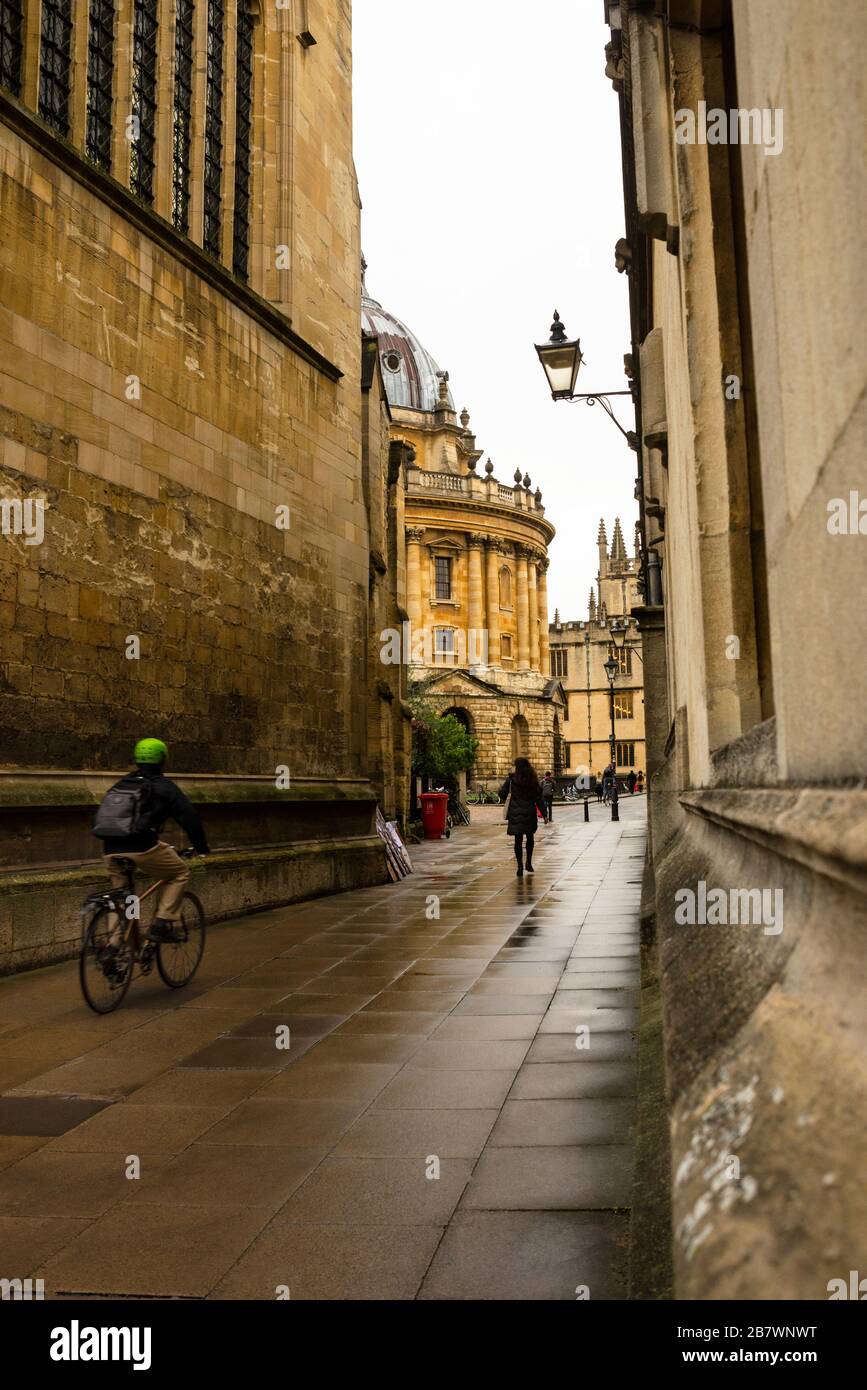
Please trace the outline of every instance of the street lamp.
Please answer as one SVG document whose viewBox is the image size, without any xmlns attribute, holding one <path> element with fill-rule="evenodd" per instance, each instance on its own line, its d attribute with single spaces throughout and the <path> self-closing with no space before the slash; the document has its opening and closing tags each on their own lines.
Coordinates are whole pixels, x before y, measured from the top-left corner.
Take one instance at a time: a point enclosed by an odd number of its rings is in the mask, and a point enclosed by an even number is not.
<svg viewBox="0 0 867 1390">
<path fill-rule="evenodd" d="M 536 350 L 547 377 L 553 400 L 572 399 L 578 373 L 582 360 L 580 340 L 569 341 L 559 313 L 555 310 L 549 343 L 542 345 L 536 345 Z"/>
<path fill-rule="evenodd" d="M 574 402 L 582 401 L 591 406 L 599 402 L 626 439 L 630 447 L 637 452 L 637 437 L 634 431 L 626 431 L 614 415 L 609 400 L 611 396 L 632 396 L 632 391 L 613 391 L 602 393 L 575 393 L 575 386 L 579 369 L 583 360 L 579 339 L 569 340 L 559 314 L 555 310 L 549 342 L 534 347 L 544 370 L 553 399 Z"/>
<path fill-rule="evenodd" d="M 611 809 L 611 820 L 619 823 L 619 811 L 617 777 L 614 690 L 614 680 L 619 668 L 619 662 L 612 656 L 603 664 L 608 678 L 610 690 L 611 732 L 610 736 L 611 754 L 611 761 L 613 773 L 613 781 Z"/>
</svg>

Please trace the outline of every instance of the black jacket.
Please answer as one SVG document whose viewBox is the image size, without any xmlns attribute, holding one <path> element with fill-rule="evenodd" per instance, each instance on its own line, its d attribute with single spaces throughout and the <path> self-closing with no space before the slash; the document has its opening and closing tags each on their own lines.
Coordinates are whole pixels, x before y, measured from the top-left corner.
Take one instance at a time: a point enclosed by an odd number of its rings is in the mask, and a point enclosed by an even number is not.
<svg viewBox="0 0 867 1390">
<path fill-rule="evenodd" d="M 511 799 L 509 803 L 507 822 L 507 831 L 509 835 L 527 834 L 534 835 L 538 825 L 537 808 L 542 817 L 547 820 L 547 812 L 540 793 L 538 800 L 529 792 L 518 786 L 510 776 L 506 778 L 499 792 L 501 803 L 511 793 Z"/>
<path fill-rule="evenodd" d="M 202 823 L 196 810 L 178 786 L 156 769 L 142 768 L 127 775 L 117 785 L 122 788 L 134 787 L 139 777 L 144 776 L 150 782 L 148 809 L 149 829 L 127 837 L 107 839 L 103 842 L 105 854 L 139 853 L 152 849 L 157 843 L 166 820 L 172 819 L 185 831 L 197 852 L 205 854 L 210 852 Z"/>
</svg>

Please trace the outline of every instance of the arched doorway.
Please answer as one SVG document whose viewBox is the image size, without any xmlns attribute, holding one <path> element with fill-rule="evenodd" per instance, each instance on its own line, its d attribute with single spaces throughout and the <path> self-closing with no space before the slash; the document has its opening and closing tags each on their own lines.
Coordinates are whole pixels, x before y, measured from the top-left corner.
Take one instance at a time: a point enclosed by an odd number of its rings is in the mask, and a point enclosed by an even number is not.
<svg viewBox="0 0 867 1390">
<path fill-rule="evenodd" d="M 474 725 L 471 715 L 464 707 L 453 706 L 441 711 L 440 718 L 449 716 L 457 720 L 472 737 L 474 734 Z M 473 785 L 475 770 L 474 765 L 458 775 L 459 794 L 462 801 L 465 797 L 467 787 Z"/>
<path fill-rule="evenodd" d="M 526 719 L 523 715 L 519 714 L 513 718 L 511 726 L 512 746 L 512 758 L 527 757 L 529 753 L 529 727 Z"/>
</svg>

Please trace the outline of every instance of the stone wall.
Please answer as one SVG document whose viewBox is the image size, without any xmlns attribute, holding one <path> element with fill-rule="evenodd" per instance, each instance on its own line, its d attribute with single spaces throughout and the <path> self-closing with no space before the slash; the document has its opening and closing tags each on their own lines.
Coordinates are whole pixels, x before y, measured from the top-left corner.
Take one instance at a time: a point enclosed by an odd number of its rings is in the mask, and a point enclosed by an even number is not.
<svg viewBox="0 0 867 1390">
<path fill-rule="evenodd" d="M 357 352 L 341 364 L 349 374 L 346 386 L 326 379 L 264 328 L 106 207 L 22 139 L 2 127 L 0 390 L 4 495 L 45 499 L 45 542 L 28 546 L 24 537 L 4 536 L 0 549 L 6 630 L 0 717 L 6 763 L 122 768 L 136 735 L 157 730 L 173 748 L 176 768 L 260 773 L 284 763 L 296 773 L 360 771 L 363 746 L 348 696 L 362 664 L 367 578 L 366 520 L 357 482 L 357 404 L 349 385 L 359 372 Z M 140 659 L 127 659 L 130 636 L 140 639 Z M 288 510 L 288 530 L 277 526 L 280 507 Z"/>
<path fill-rule="evenodd" d="M 661 1000 L 661 1028 L 643 1015 L 643 1036 L 660 1035 L 659 1064 L 669 1108 L 674 1296 L 679 1298 L 826 1299 L 830 1281 L 858 1268 L 866 1220 L 858 1118 L 866 1104 L 863 929 L 867 875 L 866 745 L 852 724 L 852 694 L 866 683 L 864 644 L 851 640 L 867 569 L 858 528 L 836 535 L 828 525 L 831 500 L 867 494 L 864 439 L 865 271 L 853 248 L 863 217 L 862 185 L 851 178 L 844 151 L 867 115 L 856 69 L 867 35 L 864 6 L 845 0 L 834 15 L 846 40 L 842 58 L 822 14 L 791 2 L 774 7 L 758 1 L 670 0 L 665 17 L 632 3 L 613 7 L 610 69 L 631 137 L 624 165 L 633 361 L 639 361 L 645 552 L 661 562 L 661 593 L 649 585 L 636 612 L 644 643 L 650 801 L 649 861 L 644 897 L 643 1010 Z M 782 147 L 767 153 L 762 143 L 675 142 L 670 113 L 700 107 L 766 111 L 782 124 Z M 664 1203 L 637 1192 L 649 1221 L 640 1236 L 658 1251 Z M 639 1151 L 660 1147 L 651 1116 L 640 1115 Z M 660 1296 L 647 1265 L 642 1296 Z"/>
<path fill-rule="evenodd" d="M 349 846 L 327 883 L 385 872 L 384 854 L 369 843 L 375 802 L 367 780 L 371 536 L 388 486 L 379 468 L 372 506 L 362 478 L 359 203 L 352 170 L 350 6 L 344 0 L 316 17 L 320 42 L 308 56 L 286 32 L 287 12 L 262 9 L 255 31 L 250 284 L 232 273 L 232 161 L 224 169 L 223 233 L 219 258 L 202 251 L 202 65 L 195 71 L 190 235 L 177 231 L 171 221 L 171 131 L 160 121 L 153 206 L 129 194 L 129 148 L 118 134 L 110 174 L 83 158 L 84 105 L 73 101 L 68 141 L 35 116 L 35 50 L 27 43 L 22 103 L 0 91 L 0 756 L 0 820 L 6 872 L 24 871 L 29 905 L 38 916 L 38 875 L 91 860 L 97 848 L 87 832 L 93 803 L 70 794 L 69 778 L 123 774 L 138 736 L 159 735 L 170 747 L 169 772 L 198 778 L 192 798 L 208 803 L 207 777 L 222 779 L 213 847 L 236 846 L 274 866 L 273 850 L 292 850 L 293 875 L 277 870 L 265 897 L 327 890 L 318 842 Z M 129 26 L 118 25 L 118 103 L 129 82 Z M 231 46 L 227 48 L 226 153 L 235 146 Z M 22 806 L 16 773 L 37 771 L 39 805 Z M 249 779 L 264 779 L 283 806 L 263 811 Z M 241 882 L 221 900 L 225 910 L 252 905 Z M 376 747 L 381 785 L 395 782 L 387 748 Z M 65 918 L 37 945 L 65 950 Z M 307 804 L 292 801 L 291 786 L 317 786 Z M 354 811 L 343 792 L 347 780 L 361 788 Z M 79 35 L 87 6 L 73 0 Z M 20 962 L 24 941 L 4 943 Z M 55 890 L 46 883 L 46 922 Z"/>
</svg>

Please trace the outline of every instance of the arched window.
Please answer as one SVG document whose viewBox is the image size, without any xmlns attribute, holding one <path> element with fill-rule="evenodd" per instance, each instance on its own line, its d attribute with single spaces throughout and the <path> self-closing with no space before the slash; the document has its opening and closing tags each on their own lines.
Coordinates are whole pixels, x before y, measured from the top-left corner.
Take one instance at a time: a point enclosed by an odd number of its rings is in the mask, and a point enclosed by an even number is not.
<svg viewBox="0 0 867 1390">
<path fill-rule="evenodd" d="M 527 757 L 529 752 L 529 728 L 526 718 L 519 714 L 513 718 L 511 727 L 512 741 L 512 758 Z"/>
<path fill-rule="evenodd" d="M 511 572 L 508 567 L 504 566 L 500 569 L 499 578 L 499 602 L 501 608 L 511 608 L 512 604 L 512 579 Z"/>
</svg>

